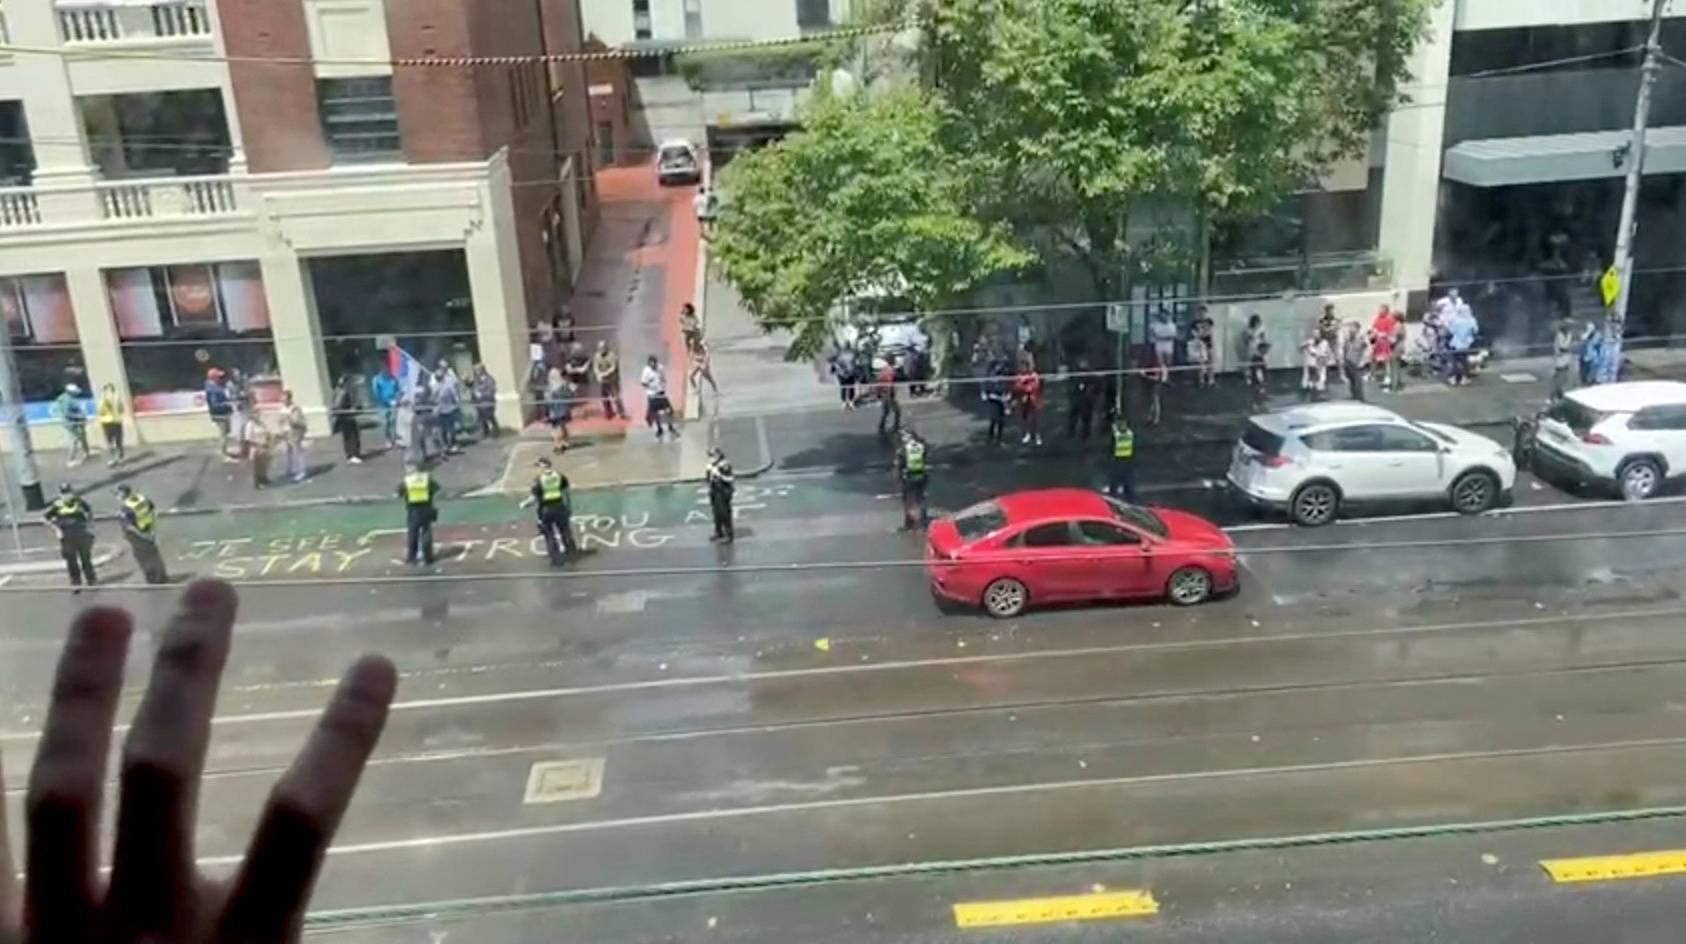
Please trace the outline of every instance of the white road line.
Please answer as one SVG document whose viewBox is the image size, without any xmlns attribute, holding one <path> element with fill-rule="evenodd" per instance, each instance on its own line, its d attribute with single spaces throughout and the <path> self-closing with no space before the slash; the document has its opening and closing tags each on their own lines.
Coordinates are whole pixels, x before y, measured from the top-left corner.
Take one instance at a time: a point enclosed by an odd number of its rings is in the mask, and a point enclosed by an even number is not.
<svg viewBox="0 0 1686 944">
<path fill-rule="evenodd" d="M 1468 516 L 1451 511 L 1344 519 L 1338 520 L 1329 527 L 1350 527 L 1376 524 L 1466 518 L 1497 518 L 1517 515 L 1598 510 L 1612 508 L 1633 508 L 1686 503 L 1686 495 L 1649 499 L 1642 503 L 1614 500 L 1570 502 L 1543 505 L 1515 506 L 1491 510 L 1475 516 Z M 1221 529 L 1227 533 L 1297 529 L 1298 525 L 1287 522 L 1269 522 L 1230 526 Z"/>
<path fill-rule="evenodd" d="M 1686 615 L 1686 606 L 1628 611 L 1553 615 L 1323 632 L 1309 632 L 1228 637 L 1200 640 L 1177 639 L 1164 641 L 907 660 L 669 678 L 453 696 L 393 703 L 392 712 L 488 705 L 590 695 L 786 680 L 824 676 L 888 672 L 981 664 L 1076 658 L 1165 650 L 1211 649 L 1242 645 L 1270 645 L 1295 641 L 1336 640 L 1392 635 L 1418 635 L 1486 629 L 1510 629 L 1566 623 L 1599 623 Z M 314 719 L 321 713 L 319 707 L 220 716 L 212 719 L 217 726 Z M 36 740 L 38 732 L 0 733 L 0 742 Z M 122 724 L 113 730 L 120 733 L 128 729 Z"/>
<path fill-rule="evenodd" d="M 1558 745 L 1490 751 L 1449 752 L 1414 756 L 1359 759 L 1315 763 L 1206 770 L 955 789 L 750 806 L 734 809 L 711 809 L 402 839 L 331 846 L 327 855 L 339 856 L 421 849 L 597 831 L 654 826 L 718 819 L 735 819 L 782 813 L 801 813 L 935 801 L 1250 777 L 1280 776 L 1426 764 L 1666 747 L 1686 744 L 1686 738 L 1654 738 L 1568 746 Z M 199 858 L 199 865 L 210 867 L 237 865 L 245 858 L 243 854 Z"/>
</svg>

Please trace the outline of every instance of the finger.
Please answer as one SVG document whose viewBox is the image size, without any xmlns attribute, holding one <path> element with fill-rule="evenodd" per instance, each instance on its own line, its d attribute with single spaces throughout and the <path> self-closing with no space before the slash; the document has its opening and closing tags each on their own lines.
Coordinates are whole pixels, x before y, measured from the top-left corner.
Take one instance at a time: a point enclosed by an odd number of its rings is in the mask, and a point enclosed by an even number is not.
<svg viewBox="0 0 1686 944">
<path fill-rule="evenodd" d="M 249 942 L 296 940 L 304 911 L 328 844 L 337 829 L 366 762 L 380 736 L 396 687 L 396 673 L 391 663 L 380 657 L 363 657 L 347 672 L 307 744 L 273 790 L 232 889 L 218 940 Z"/>
<path fill-rule="evenodd" d="M 15 870 L 12 863 L 4 787 L 5 783 L 3 757 L 0 757 L 0 941 L 11 940 L 4 936 L 18 926 L 15 891 Z"/>
<path fill-rule="evenodd" d="M 193 917 L 194 885 L 192 834 L 199 786 L 220 677 L 228 652 L 236 605 L 235 593 L 225 582 L 205 580 L 192 583 L 182 593 L 178 609 L 165 630 L 147 689 L 124 746 L 115 850 L 108 906 L 109 929 L 117 940 L 171 936 Z"/>
<path fill-rule="evenodd" d="M 31 941 L 90 940 L 96 892 L 97 833 L 108 752 L 131 631 L 130 618 L 122 610 L 95 608 L 82 612 L 72 623 L 56 672 L 48 713 L 37 749 L 26 797 L 26 874 L 24 920 Z"/>
</svg>

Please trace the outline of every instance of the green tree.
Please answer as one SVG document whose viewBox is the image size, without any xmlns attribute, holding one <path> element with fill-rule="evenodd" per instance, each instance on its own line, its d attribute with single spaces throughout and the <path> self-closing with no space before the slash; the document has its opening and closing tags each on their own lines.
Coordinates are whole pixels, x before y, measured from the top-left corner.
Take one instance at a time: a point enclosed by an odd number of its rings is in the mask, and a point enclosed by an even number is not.
<svg viewBox="0 0 1686 944">
<path fill-rule="evenodd" d="M 1130 217 L 1160 206 L 1190 209 L 1201 222 L 1221 223 L 1257 215 L 1312 184 L 1333 160 L 1360 153 L 1369 133 L 1400 98 L 1408 53 L 1423 31 L 1430 0 L 946 0 L 929 6 L 909 0 L 889 17 L 924 8 L 930 17 L 930 73 L 943 105 L 945 145 L 986 162 L 988 174 L 1010 181 L 983 210 L 1072 255 L 1087 268 L 1098 294 L 1111 295 L 1124 271 L 1148 271 L 1164 259 L 1167 242 L 1126 239 Z"/>
<path fill-rule="evenodd" d="M 869 96 L 820 94 L 803 114 L 803 129 L 764 149 L 737 156 L 720 175 L 721 208 L 710 241 L 711 258 L 736 288 L 762 328 L 792 331 L 791 357 L 810 356 L 827 340 L 826 317 L 839 303 L 862 293 L 891 290 L 922 310 L 942 306 L 993 274 L 1025 265 L 1032 257 L 1016 246 L 1006 225 L 982 223 L 972 210 L 982 200 L 977 160 L 952 156 L 941 144 L 939 114 L 921 89 L 905 87 Z"/>
</svg>

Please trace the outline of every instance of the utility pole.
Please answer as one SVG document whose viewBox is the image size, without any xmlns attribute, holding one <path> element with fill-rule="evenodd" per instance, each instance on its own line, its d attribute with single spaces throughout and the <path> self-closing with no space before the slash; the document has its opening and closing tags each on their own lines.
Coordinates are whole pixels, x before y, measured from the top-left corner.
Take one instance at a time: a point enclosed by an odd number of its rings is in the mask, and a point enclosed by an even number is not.
<svg viewBox="0 0 1686 944">
<path fill-rule="evenodd" d="M 10 469 L 0 470 L 0 488 L 4 493 L 6 508 L 10 520 L 14 543 L 21 556 L 22 550 L 21 536 L 18 529 L 23 514 L 44 507 L 45 503 L 32 444 L 14 358 L 9 326 L 0 326 L 0 448 L 7 454 L 0 465 L 10 462 Z"/>
<path fill-rule="evenodd" d="M 1636 228 L 1636 216 L 1646 152 L 1646 137 L 1652 90 L 1659 67 L 1661 27 L 1666 0 L 1653 0 L 1650 22 L 1636 104 L 1632 135 L 1625 154 L 1626 180 L 1612 267 L 1617 279 L 1618 288 L 1614 300 L 1605 299 L 1609 307 L 1606 325 L 1605 361 L 1600 366 L 1598 382 L 1612 382 L 1618 378 L 1622 359 L 1622 341 L 1631 294 L 1633 277 L 1633 244 Z"/>
</svg>

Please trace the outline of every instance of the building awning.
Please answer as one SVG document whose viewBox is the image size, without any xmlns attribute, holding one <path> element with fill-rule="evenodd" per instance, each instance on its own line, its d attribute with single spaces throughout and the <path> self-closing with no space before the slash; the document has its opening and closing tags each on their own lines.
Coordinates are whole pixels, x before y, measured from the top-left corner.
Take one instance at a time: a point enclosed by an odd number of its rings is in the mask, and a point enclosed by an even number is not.
<svg viewBox="0 0 1686 944">
<path fill-rule="evenodd" d="M 1444 179 L 1479 187 L 1493 187 L 1621 177 L 1625 172 L 1625 164 L 1618 163 L 1615 153 L 1631 140 L 1631 129 L 1525 137 L 1466 140 L 1446 150 L 1442 170 Z M 1646 174 L 1686 173 L 1686 125 L 1651 128 L 1647 136 Z"/>
</svg>

